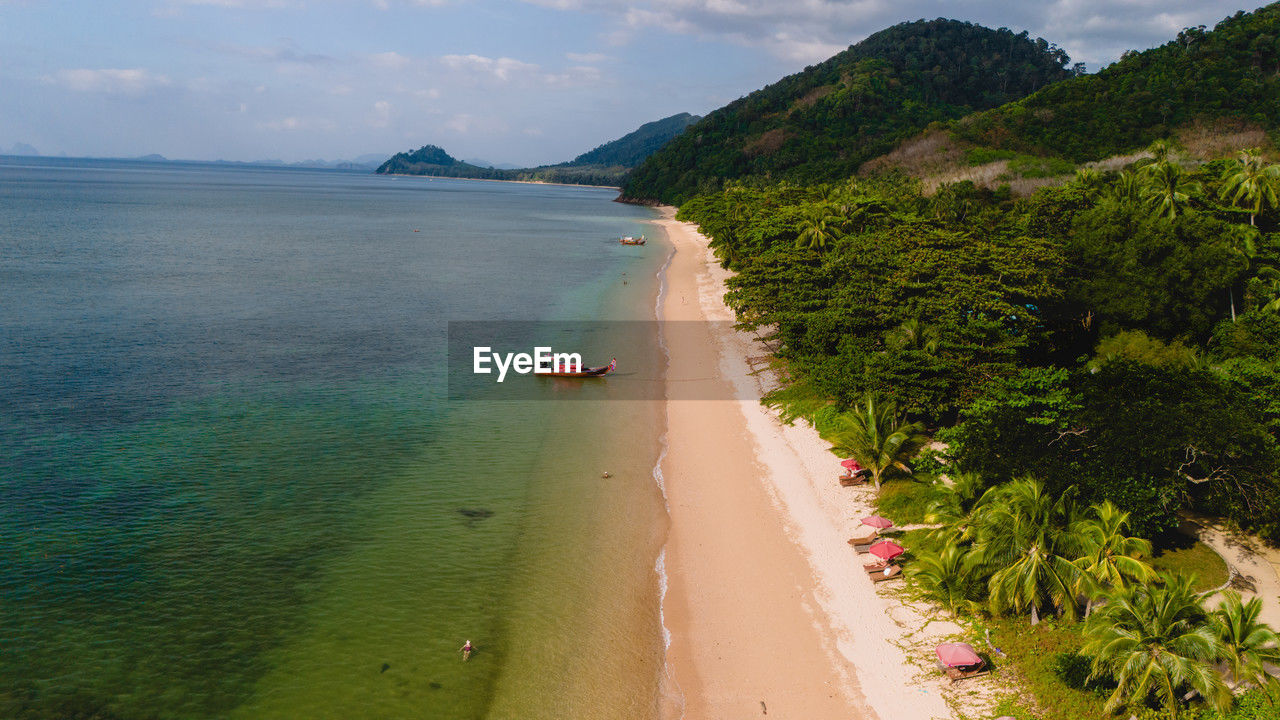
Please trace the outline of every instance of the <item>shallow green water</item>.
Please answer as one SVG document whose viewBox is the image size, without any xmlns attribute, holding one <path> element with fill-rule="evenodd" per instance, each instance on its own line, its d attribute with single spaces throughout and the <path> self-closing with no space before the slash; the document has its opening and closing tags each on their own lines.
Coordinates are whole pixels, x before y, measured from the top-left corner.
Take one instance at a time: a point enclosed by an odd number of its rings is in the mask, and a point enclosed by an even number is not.
<svg viewBox="0 0 1280 720">
<path fill-rule="evenodd" d="M 443 321 L 457 319 L 637 319 L 652 316 L 652 279 L 662 252 L 635 253 L 609 242 L 609 236 L 647 232 L 645 210 L 614 204 L 608 191 L 316 173 L 98 162 L 9 162 L 0 170 L 0 717 L 160 718 L 245 717 L 642 717 L 653 712 L 662 652 L 653 564 L 665 519 L 652 475 L 661 427 L 656 404 L 641 402 L 447 403 L 444 398 Z M 456 653 L 465 638 L 479 647 L 469 663 Z"/>
</svg>

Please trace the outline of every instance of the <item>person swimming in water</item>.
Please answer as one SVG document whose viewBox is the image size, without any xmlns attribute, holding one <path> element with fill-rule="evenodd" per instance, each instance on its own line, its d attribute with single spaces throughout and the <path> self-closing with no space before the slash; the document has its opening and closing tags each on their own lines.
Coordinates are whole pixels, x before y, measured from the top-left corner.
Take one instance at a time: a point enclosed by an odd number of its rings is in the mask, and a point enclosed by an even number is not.
<svg viewBox="0 0 1280 720">
<path fill-rule="evenodd" d="M 463 660 L 465 661 L 469 660 L 469 658 L 474 649 L 472 644 L 470 640 L 467 640 L 464 644 L 460 650 L 463 656 Z"/>
</svg>

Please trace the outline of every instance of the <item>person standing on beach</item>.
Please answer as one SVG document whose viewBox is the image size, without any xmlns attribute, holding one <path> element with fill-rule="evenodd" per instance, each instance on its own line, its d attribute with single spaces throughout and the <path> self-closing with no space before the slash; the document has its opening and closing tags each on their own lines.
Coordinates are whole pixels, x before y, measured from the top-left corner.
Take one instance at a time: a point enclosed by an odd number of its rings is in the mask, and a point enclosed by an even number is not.
<svg viewBox="0 0 1280 720">
<path fill-rule="evenodd" d="M 468 660 L 473 650 L 474 649 L 470 640 L 466 640 L 460 651 L 462 653 L 464 662 Z"/>
</svg>

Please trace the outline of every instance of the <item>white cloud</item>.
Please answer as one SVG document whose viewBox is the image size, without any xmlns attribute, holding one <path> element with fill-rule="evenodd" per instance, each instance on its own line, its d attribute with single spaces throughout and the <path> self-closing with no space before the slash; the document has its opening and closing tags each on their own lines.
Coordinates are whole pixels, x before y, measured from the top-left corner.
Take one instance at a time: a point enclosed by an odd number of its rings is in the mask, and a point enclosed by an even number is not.
<svg viewBox="0 0 1280 720">
<path fill-rule="evenodd" d="M 183 8 L 194 7 L 209 7 L 227 9 L 281 9 L 302 8 L 306 6 L 304 0 L 165 0 L 164 4 L 158 5 L 152 14 L 158 17 L 176 17 L 182 15 Z"/>
<path fill-rule="evenodd" d="M 583 64 L 593 64 L 605 62 L 611 59 L 608 55 L 601 53 L 584 53 L 566 52 L 565 57 L 572 62 Z"/>
<path fill-rule="evenodd" d="M 270 64 L 304 66 L 325 66 L 333 64 L 336 60 L 333 56 L 320 53 L 311 53 L 302 51 L 290 41 L 285 41 L 275 46 L 261 46 L 227 45 L 219 46 L 214 49 L 224 54 Z"/>
<path fill-rule="evenodd" d="M 455 70 L 472 72 L 477 74 L 490 76 L 502 82 L 507 82 L 517 75 L 535 73 L 538 69 L 538 65 L 524 62 L 509 57 L 491 58 L 474 54 L 466 55 L 446 55 L 439 58 L 446 67 Z"/>
<path fill-rule="evenodd" d="M 407 0 L 406 4 L 422 7 L 440 7 L 452 4 L 453 0 Z M 371 2 L 378 10 L 388 10 L 393 4 L 391 0 L 371 0 Z"/>
<path fill-rule="evenodd" d="M 336 123 L 326 118 L 310 118 L 290 116 L 281 119 L 259 123 L 258 127 L 265 130 L 286 132 L 297 131 L 332 131 L 336 129 Z"/>
<path fill-rule="evenodd" d="M 476 118 L 472 115 L 463 113 L 455 115 L 445 123 L 445 127 L 459 134 L 466 134 L 474 127 Z"/>
<path fill-rule="evenodd" d="M 509 127 L 501 118 L 490 115 L 479 115 L 468 113 L 456 113 L 444 121 L 441 127 L 460 136 L 473 136 L 487 142 L 493 138 L 507 135 L 510 131 Z"/>
<path fill-rule="evenodd" d="M 552 86 L 573 86 L 594 84 L 600 81 L 603 77 L 601 72 L 598 68 L 590 66 L 573 66 L 560 73 L 549 73 L 540 77 L 545 84 Z"/>
<path fill-rule="evenodd" d="M 368 59 L 373 66 L 380 68 L 397 70 L 407 67 L 413 63 L 413 60 L 409 57 L 393 51 L 378 53 L 369 56 Z"/>
<path fill-rule="evenodd" d="M 93 92 L 134 96 L 139 96 L 158 88 L 170 86 L 172 82 L 167 76 L 139 68 L 123 69 L 97 69 L 80 68 L 76 69 L 64 69 L 48 80 L 76 92 Z"/>
<path fill-rule="evenodd" d="M 380 100 L 374 103 L 372 113 L 369 120 L 369 126 L 377 128 L 386 128 L 390 123 L 393 111 L 392 105 L 388 102 L 384 100 Z"/>
<path fill-rule="evenodd" d="M 1235 11 L 1239 5 L 1230 0 L 996 0 L 778 0 L 522 0 L 526 3 L 557 10 L 594 13 L 609 20 L 600 37 L 611 46 L 629 45 L 640 33 L 658 31 L 763 48 L 776 57 L 795 62 L 816 62 L 892 24 L 922 18 L 951 17 L 994 27 L 1002 26 L 1040 36 L 1065 49 L 1076 59 L 1094 63 L 1114 61 L 1125 49 L 1144 49 L 1172 39 L 1184 27 L 1200 24 L 1212 25 Z"/>
</svg>

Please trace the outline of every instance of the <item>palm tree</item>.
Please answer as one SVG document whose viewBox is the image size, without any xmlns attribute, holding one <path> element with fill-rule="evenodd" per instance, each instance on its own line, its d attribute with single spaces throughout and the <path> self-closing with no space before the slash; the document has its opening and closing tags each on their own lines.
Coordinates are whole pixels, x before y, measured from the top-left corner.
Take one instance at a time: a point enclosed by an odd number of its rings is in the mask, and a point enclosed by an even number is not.
<svg viewBox="0 0 1280 720">
<path fill-rule="evenodd" d="M 1243 202 L 1243 207 L 1250 211 L 1250 226 L 1256 226 L 1256 216 L 1262 213 L 1266 207 L 1277 207 L 1280 203 L 1278 192 L 1280 184 L 1280 165 L 1264 166 L 1260 151 L 1256 148 L 1240 151 L 1239 157 L 1224 178 L 1224 183 L 1220 190 L 1220 196 L 1235 204 Z"/>
<path fill-rule="evenodd" d="M 801 219 L 799 225 L 800 231 L 797 237 L 796 246 L 800 248 L 809 248 L 821 252 L 825 251 L 829 243 L 834 240 L 836 230 L 842 219 L 835 213 L 835 209 L 831 204 L 822 203 L 812 207 Z"/>
<path fill-rule="evenodd" d="M 1189 204 L 1191 195 L 1200 193 L 1202 188 L 1200 184 L 1191 180 L 1178 165 L 1167 161 L 1161 161 L 1146 166 L 1142 169 L 1146 181 L 1141 193 L 1148 205 L 1159 214 L 1172 221 L 1181 212 L 1185 212 Z"/>
<path fill-rule="evenodd" d="M 1098 170 L 1090 168 L 1082 168 L 1077 170 L 1074 181 L 1076 185 L 1081 187 L 1089 197 L 1096 197 L 1102 190 L 1105 185 L 1105 181 L 1103 176 Z"/>
<path fill-rule="evenodd" d="M 1154 163 L 1167 163 L 1172 152 L 1173 148 L 1172 143 L 1166 139 L 1158 139 L 1149 144 L 1148 151 L 1151 153 Z"/>
<path fill-rule="evenodd" d="M 923 552 L 911 563 L 911 576 L 928 596 L 941 604 L 954 615 L 959 615 L 962 610 L 975 608 L 982 589 L 982 579 L 972 568 L 966 549 L 952 541 L 937 553 Z"/>
<path fill-rule="evenodd" d="M 1109 195 L 1107 199 L 1116 205 L 1123 206 L 1135 205 L 1142 201 L 1142 191 L 1143 185 L 1137 174 L 1133 172 L 1127 171 L 1122 173 L 1115 183 L 1111 186 Z"/>
<path fill-rule="evenodd" d="M 1130 581 L 1148 582 L 1155 577 L 1155 571 L 1141 558 L 1152 556 L 1151 542 L 1142 538 L 1128 536 L 1124 533 L 1128 526 L 1129 513 L 1121 510 L 1108 501 L 1090 508 L 1095 516 L 1078 520 L 1071 526 L 1071 533 L 1083 554 L 1074 562 L 1084 580 L 1080 589 L 1095 589 L 1106 590 L 1125 587 Z M 1090 614 L 1093 605 L 1091 599 L 1086 606 L 1086 617 Z"/>
<path fill-rule="evenodd" d="M 1267 673 L 1264 664 L 1280 664 L 1280 650 L 1276 646 L 1280 638 L 1273 629 L 1257 620 L 1262 608 L 1261 600 L 1255 597 L 1245 603 L 1238 592 L 1226 591 L 1222 605 L 1211 614 L 1212 625 L 1222 646 L 1222 656 L 1231 674 L 1231 681 L 1233 686 L 1248 682 L 1270 690 L 1273 694 L 1280 689 L 1280 680 Z"/>
<path fill-rule="evenodd" d="M 975 524 L 975 506 L 983 493 L 984 483 L 981 477 L 975 473 L 965 472 L 952 473 L 950 485 L 939 481 L 936 486 L 937 497 L 927 506 L 924 519 L 926 523 L 941 526 L 929 533 L 932 539 L 942 542 L 950 540 L 967 540 L 972 539 Z"/>
<path fill-rule="evenodd" d="M 1232 223 L 1224 237 L 1229 251 L 1234 255 L 1240 264 L 1242 274 L 1246 276 L 1250 274 L 1257 255 L 1257 241 L 1259 237 L 1259 232 L 1254 225 L 1246 226 Z M 1236 322 L 1236 314 L 1234 302 L 1234 286 L 1228 286 L 1232 322 Z"/>
<path fill-rule="evenodd" d="M 1173 718 L 1177 717 L 1180 699 L 1188 688 L 1195 690 L 1217 708 L 1224 709 L 1231 701 L 1231 696 L 1217 670 L 1210 664 L 1221 655 L 1222 647 L 1194 591 L 1192 578 L 1163 575 L 1162 582 L 1129 584 L 1110 593 L 1105 604 L 1085 622 L 1083 654 L 1091 657 L 1091 679 L 1109 675 L 1118 685 L 1107 701 L 1106 708 L 1113 712 L 1128 703 L 1144 703 L 1153 693 Z"/>
<path fill-rule="evenodd" d="M 1265 311 L 1275 313 L 1280 311 L 1280 273 L 1272 268 L 1265 267 L 1256 275 L 1263 292 L 1255 295 L 1261 303 L 1260 308 Z M 1269 298 L 1269 301 L 1261 302 L 1264 298 Z"/>
<path fill-rule="evenodd" d="M 1042 611 L 1058 609 L 1073 619 L 1077 613 L 1076 593 L 1080 572 L 1065 555 L 1071 542 L 1067 532 L 1074 515 L 1074 488 L 1055 497 L 1046 491 L 1042 483 L 1032 479 L 1020 479 L 988 490 L 979 501 L 975 514 L 976 523 L 974 551 L 978 562 L 994 571 L 989 578 L 990 603 L 994 611 L 1030 612 L 1032 626 L 1038 624 Z"/>
<path fill-rule="evenodd" d="M 936 326 L 924 324 L 919 319 L 909 319 L 886 334 L 885 339 L 887 347 L 897 350 L 919 350 L 931 355 L 936 354 L 940 344 L 940 333 Z"/>
<path fill-rule="evenodd" d="M 851 457 L 871 472 L 877 492 L 881 486 L 884 473 L 895 469 L 908 474 L 912 471 L 906 462 L 923 444 L 926 438 L 923 426 L 917 422 L 908 422 L 898 416 L 896 405 L 891 402 L 883 402 L 869 393 L 863 403 L 836 419 L 833 448 L 838 453 Z"/>
</svg>

